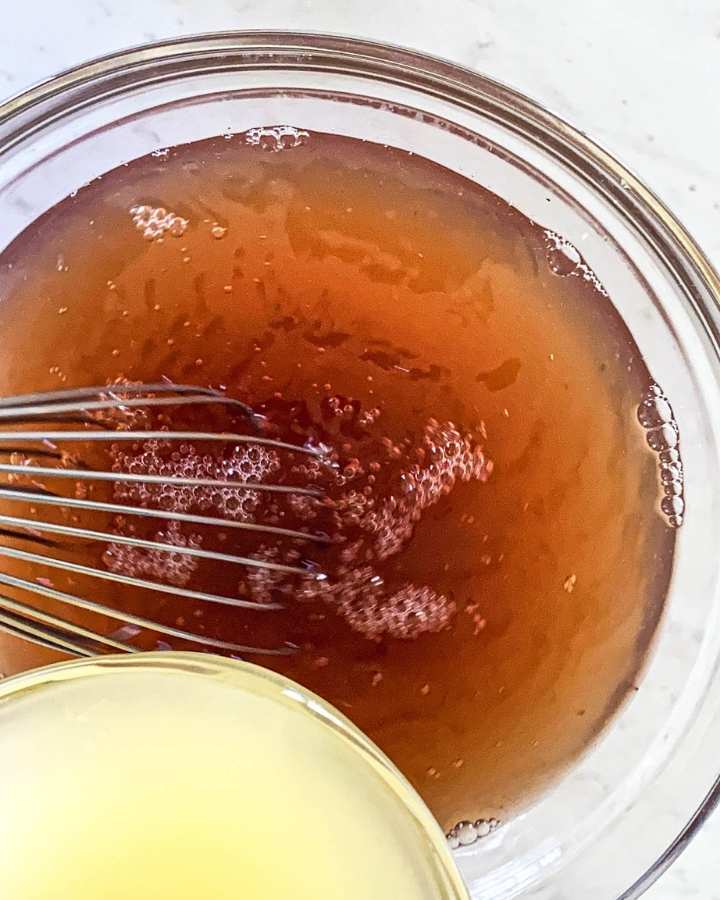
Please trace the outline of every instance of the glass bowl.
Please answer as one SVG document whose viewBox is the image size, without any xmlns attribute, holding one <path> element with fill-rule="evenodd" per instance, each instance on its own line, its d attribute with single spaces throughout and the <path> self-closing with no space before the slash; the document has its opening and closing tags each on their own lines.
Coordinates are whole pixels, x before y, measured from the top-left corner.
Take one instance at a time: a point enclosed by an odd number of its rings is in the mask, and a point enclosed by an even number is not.
<svg viewBox="0 0 720 900">
<path fill-rule="evenodd" d="M 526 215 L 577 246 L 611 296 L 647 362 L 672 400 L 683 443 L 687 516 L 678 534 L 672 581 L 664 616 L 639 690 L 628 699 L 607 730 L 558 785 L 521 816 L 481 840 L 457 849 L 456 860 L 474 898 L 534 897 L 540 900 L 630 898 L 639 896 L 672 862 L 712 810 L 718 797 L 720 612 L 716 549 L 720 523 L 720 490 L 717 479 L 720 433 L 719 279 L 684 229 L 642 183 L 585 136 L 513 90 L 467 70 L 408 51 L 357 40 L 306 34 L 248 32 L 197 36 L 118 53 L 72 70 L 32 89 L 0 106 L 0 249 L 51 206 L 98 175 L 139 156 L 181 143 L 281 122 L 384 143 L 418 153 L 487 187 Z"/>
<path fill-rule="evenodd" d="M 82 792 L 84 777 L 97 787 L 102 777 L 109 794 L 97 802 L 82 800 L 62 823 L 70 831 L 65 849 L 71 854 L 87 833 L 87 815 L 102 833 L 108 812 L 114 827 L 98 843 L 99 866 L 80 873 L 94 885 L 118 866 L 118 854 L 112 850 L 119 838 L 124 868 L 146 857 L 150 846 L 166 859 L 184 837 L 201 839 L 201 824 L 218 823 L 212 849 L 206 848 L 186 871 L 153 870 L 152 883 L 169 884 L 162 896 L 173 896 L 169 881 L 187 897 L 182 885 L 214 861 L 213 871 L 204 870 L 224 897 L 233 893 L 226 879 L 237 875 L 270 836 L 279 845 L 303 823 L 303 810 L 314 803 L 319 812 L 310 841 L 300 847 L 299 866 L 310 852 L 327 872 L 337 851 L 330 801 L 340 795 L 354 811 L 353 819 L 344 818 L 345 827 L 360 826 L 358 836 L 380 869 L 389 860 L 382 853 L 390 840 L 401 863 L 391 876 L 417 896 L 439 900 L 466 900 L 467 896 L 439 826 L 409 783 L 383 753 L 337 710 L 293 681 L 254 665 L 198 653 L 164 652 L 114 656 L 55 664 L 9 678 L 0 684 L 0 755 L 5 762 L 6 788 L 29 805 L 28 815 L 39 814 L 47 838 L 56 822 L 52 801 L 32 783 L 43 784 L 56 803 Z M 287 766 L 283 792 L 275 791 L 275 799 L 293 791 L 300 775 L 302 784 L 291 808 L 281 815 L 273 807 L 270 779 L 276 779 L 277 765 L 288 765 L 286 737 L 291 736 L 304 767 Z M 44 750 L 38 731 L 76 760 L 65 767 L 33 757 Z M 378 883 L 387 873 L 372 871 L 366 882 L 366 859 L 352 861 L 345 847 L 344 865 L 358 865 L 356 873 L 370 891 L 382 887 L 383 896 L 390 896 L 389 888 Z M 64 885 L 76 875 L 51 843 L 42 857 Z M 160 831 L 172 826 L 172 815 L 193 816 L 199 805 L 203 810 L 168 842 L 149 830 L 153 820 Z M 10 883 L 23 882 L 22 897 L 37 896 L 28 881 L 50 876 L 43 866 L 27 881 L 21 861 Z M 296 873 L 290 863 L 279 876 L 278 884 L 300 873 L 305 883 L 314 881 L 311 859 L 304 872 Z M 385 817 L 383 829 L 369 835 L 362 830 L 371 810 Z M 188 736 L 186 716 L 190 709 L 201 728 L 199 742 Z M 247 740 L 256 740 L 255 764 L 249 767 L 240 750 Z M 6 865 L 15 870 L 12 853 L 19 841 L 11 837 L 4 850 Z M 260 821 L 242 819 L 242 802 L 254 808 Z M 168 753 L 185 742 L 176 765 L 168 764 Z M 149 874 L 129 866 L 129 878 L 137 883 Z M 237 844 L 249 839 L 256 831 L 259 843 L 241 850 Z M 276 863 L 274 846 L 260 867 Z M 248 797 L 251 781 L 260 788 L 260 796 Z M 274 766 L 262 766 L 280 745 Z M 222 825 L 235 836 L 218 840 Z M 215 774 L 203 782 L 202 774 L 211 764 Z M 47 727 L 39 729 L 38 716 L 47 716 Z M 82 867 L 86 848 L 80 848 L 77 863 Z M 94 896 L 92 887 L 81 889 L 82 896 Z M 27 863 L 32 851 L 26 848 L 20 857 Z M 131 814 L 122 806 L 129 793 Z M 120 739 L 120 756 L 112 756 Z M 247 896 L 258 896 L 251 885 Z M 253 885 L 258 873 L 249 872 Z"/>
</svg>

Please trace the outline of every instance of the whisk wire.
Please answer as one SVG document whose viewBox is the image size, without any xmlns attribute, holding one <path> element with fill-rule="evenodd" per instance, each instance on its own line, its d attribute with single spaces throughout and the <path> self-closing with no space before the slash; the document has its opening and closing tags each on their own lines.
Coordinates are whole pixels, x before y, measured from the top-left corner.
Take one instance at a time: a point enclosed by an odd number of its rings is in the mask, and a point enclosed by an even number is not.
<svg viewBox="0 0 720 900">
<path fill-rule="evenodd" d="M 154 591 L 188 599 L 263 612 L 267 612 L 283 608 L 282 604 L 273 602 L 263 603 L 201 591 L 193 590 L 184 587 L 147 580 L 109 570 L 105 570 L 17 548 L 0 545 L 0 556 L 45 566 L 69 573 L 92 577 L 126 586 Z"/>
<path fill-rule="evenodd" d="M 46 491 L 33 491 L 13 486 L 12 488 L 0 488 L 0 498 L 15 501 L 30 502 L 34 504 L 56 506 L 65 508 L 168 520 L 168 512 L 163 510 L 77 498 L 69 498 Z M 326 535 L 252 522 L 180 512 L 172 512 L 173 521 L 199 525 L 217 526 L 224 528 L 261 532 L 280 537 L 286 537 L 326 544 L 330 542 L 330 538 Z"/>
<path fill-rule="evenodd" d="M 0 514 L 0 557 L 134 588 L 172 595 L 190 601 L 207 602 L 266 613 L 283 607 L 281 603 L 250 600 L 146 579 L 61 558 L 57 554 L 69 545 L 42 536 L 53 535 L 76 542 L 105 543 L 219 564 L 241 565 L 252 569 L 323 579 L 324 575 L 310 564 L 291 565 L 265 558 L 224 553 L 197 546 L 150 539 L 44 520 L 35 507 L 153 519 L 219 529 L 252 532 L 289 540 L 323 544 L 331 542 L 328 535 L 249 519 L 175 511 L 82 497 L 65 497 L 37 482 L 51 479 L 148 486 L 197 487 L 270 495 L 318 499 L 323 495 L 313 486 L 267 483 L 263 481 L 157 475 L 96 469 L 78 462 L 71 469 L 63 466 L 62 444 L 114 444 L 120 442 L 174 442 L 258 446 L 285 453 L 302 454 L 329 464 L 324 446 L 297 445 L 261 434 L 226 431 L 210 432 L 136 427 L 139 421 L 151 423 L 150 413 L 168 408 L 216 405 L 238 413 L 259 433 L 268 420 L 246 404 L 215 389 L 168 382 L 87 387 L 0 398 L 0 430 L 0 454 L 12 460 L 0 464 L 0 472 L 10 480 L 0 486 L 0 499 L 30 504 L 33 517 Z M 131 643 L 75 623 L 2 593 L 0 597 L 0 630 L 37 644 L 76 655 L 90 656 L 109 651 L 134 652 L 137 648 Z M 39 579 L 35 581 L 0 572 L 0 585 L 91 613 L 106 616 L 138 631 L 147 631 L 217 650 L 241 654 L 287 654 L 298 650 L 291 644 L 268 648 L 248 646 L 160 623 L 54 587 Z M 31 541 L 36 547 L 32 551 L 8 544 L 1 538 Z M 80 429 L 38 428 L 41 422 L 84 426 Z M 19 476 L 33 480 L 28 486 L 10 482 Z M 21 464 L 11 457 L 14 453 L 26 457 Z M 42 466 L 29 461 L 34 457 L 48 462 Z M 138 419 L 137 412 L 149 414 Z"/>
<path fill-rule="evenodd" d="M 73 607 L 106 616 L 129 625 L 189 641 L 209 647 L 238 653 L 251 652 L 256 649 L 244 645 L 186 631 L 182 629 L 161 624 L 149 619 L 126 612 L 52 588 L 2 573 L 0 573 L 0 584 L 26 590 Z M 0 594 L 0 609 L 10 612 L 24 614 L 55 627 L 64 628 L 72 633 L 104 644 L 117 650 L 132 651 L 136 649 L 131 645 L 86 629 L 55 616 L 50 615 Z M 269 649 L 269 655 L 284 655 L 292 652 L 292 647 Z"/>
<path fill-rule="evenodd" d="M 127 535 L 117 534 L 18 517 L 0 515 L 0 524 L 7 526 L 72 537 L 84 540 L 118 544 L 155 551 L 177 554 L 195 558 L 261 568 L 301 575 L 308 574 L 306 569 L 248 557 L 232 555 L 185 545 L 177 545 L 139 538 Z"/>
<path fill-rule="evenodd" d="M 8 614 L 0 612 L 0 631 L 19 638 L 24 641 L 52 650 L 75 656 L 88 657 L 98 655 L 98 651 L 93 652 L 89 647 L 72 640 L 65 631 L 59 631 L 48 625 L 35 623 L 32 619 L 18 615 Z"/>
</svg>

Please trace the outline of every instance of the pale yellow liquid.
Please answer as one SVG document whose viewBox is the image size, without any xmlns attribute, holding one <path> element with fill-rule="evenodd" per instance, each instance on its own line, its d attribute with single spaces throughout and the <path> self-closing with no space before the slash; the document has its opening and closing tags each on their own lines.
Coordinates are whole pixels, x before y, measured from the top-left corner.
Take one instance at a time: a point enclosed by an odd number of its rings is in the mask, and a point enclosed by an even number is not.
<svg viewBox="0 0 720 900">
<path fill-rule="evenodd" d="M 436 827 L 419 799 L 370 744 L 339 716 L 333 725 L 328 708 L 287 681 L 242 664 L 218 663 L 216 675 L 198 672 L 214 662 L 183 653 L 184 670 L 165 661 L 174 653 L 119 663 L 76 663 L 46 670 L 41 683 L 33 672 L 0 686 L 0 884 L 5 900 L 335 900 L 435 900 L 465 897 Z"/>
</svg>

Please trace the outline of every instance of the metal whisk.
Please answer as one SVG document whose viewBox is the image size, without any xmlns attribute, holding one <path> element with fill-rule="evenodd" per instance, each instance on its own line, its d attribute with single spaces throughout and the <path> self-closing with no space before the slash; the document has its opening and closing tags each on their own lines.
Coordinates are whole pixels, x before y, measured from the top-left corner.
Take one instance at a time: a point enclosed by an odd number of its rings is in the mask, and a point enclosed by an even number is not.
<svg viewBox="0 0 720 900">
<path fill-rule="evenodd" d="M 201 515 L 67 496 L 43 486 L 46 480 L 64 479 L 78 482 L 138 483 L 184 487 L 223 488 L 317 496 L 315 488 L 220 479 L 179 477 L 99 470 L 84 465 L 73 468 L 62 467 L 62 444 L 129 441 L 220 442 L 229 445 L 255 444 L 282 451 L 324 459 L 324 450 L 284 442 L 260 435 L 264 418 L 245 404 L 214 389 L 168 383 L 93 387 L 0 398 L 0 461 L 19 454 L 25 459 L 0 463 L 0 474 L 10 479 L 0 483 L 0 499 L 9 503 L 22 501 L 40 509 L 34 518 L 0 514 L 0 557 L 18 560 L 38 566 L 194 600 L 268 612 L 281 606 L 190 589 L 65 560 L 53 555 L 59 546 L 54 537 L 122 545 L 241 566 L 262 568 L 323 579 L 323 575 L 298 566 L 119 534 L 45 520 L 41 510 L 56 507 L 88 513 L 105 513 L 228 529 L 239 529 L 297 541 L 328 543 L 329 536 L 224 516 Z M 137 651 L 129 642 L 83 627 L 0 592 L 0 630 L 48 648 L 79 656 L 91 656 L 110 651 Z M 120 631 L 146 631 L 210 648 L 240 654 L 288 654 L 296 649 L 291 645 L 269 648 L 245 646 L 163 624 L 50 586 L 49 579 L 27 580 L 0 570 L 0 584 L 72 607 L 108 617 L 121 623 Z M 222 405 L 243 416 L 254 433 L 214 433 L 166 430 L 119 430 L 110 418 L 113 414 L 212 404 Z M 43 485 L 29 487 L 10 482 L 19 475 L 43 480 Z M 32 551 L 7 545 L 3 538 L 31 542 Z"/>
</svg>

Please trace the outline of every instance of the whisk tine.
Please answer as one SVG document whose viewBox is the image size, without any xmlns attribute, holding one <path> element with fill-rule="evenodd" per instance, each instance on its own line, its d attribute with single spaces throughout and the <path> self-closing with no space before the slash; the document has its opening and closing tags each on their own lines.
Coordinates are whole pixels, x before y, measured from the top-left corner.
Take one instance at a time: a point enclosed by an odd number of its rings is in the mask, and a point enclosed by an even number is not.
<svg viewBox="0 0 720 900">
<path fill-rule="evenodd" d="M 317 497 L 321 495 L 314 488 L 305 488 L 286 485 L 273 485 L 255 482 L 236 482 L 225 479 L 190 478 L 156 475 L 145 475 L 117 472 L 99 472 L 92 470 L 47 467 L 28 465 L 0 464 L 0 473 L 30 475 L 49 478 L 69 478 L 75 480 L 101 481 L 135 483 L 223 488 L 231 487 L 237 489 L 275 493 L 296 494 Z"/>
<path fill-rule="evenodd" d="M 79 400 L 114 394 L 123 394 L 138 395 L 150 393 L 203 394 L 210 397 L 226 397 L 221 391 L 211 388 L 204 388 L 200 386 L 175 384 L 167 381 L 158 383 L 133 383 L 113 385 L 93 386 L 78 388 L 61 389 L 56 391 L 36 392 L 23 395 L 14 395 L 10 397 L 0 398 L 0 407 L 23 404 L 42 403 L 52 400 L 63 399 L 74 399 Z M 250 407 L 246 407 L 250 413 L 254 412 Z M 245 406 L 241 401 L 235 401 Z"/>
<path fill-rule="evenodd" d="M 161 624 L 149 619 L 117 610 L 102 604 L 20 578 L 0 573 L 0 584 L 20 588 L 78 608 L 109 617 L 121 622 L 168 636 L 175 637 L 214 649 L 222 649 L 230 652 L 260 655 L 286 655 L 293 652 L 293 647 L 265 649 L 243 645 L 189 632 L 181 629 Z M 0 594 L 0 609 L 10 612 L 25 614 L 54 627 L 64 629 L 76 635 L 89 638 L 117 650 L 134 651 L 136 648 L 129 644 L 95 633 L 55 616 L 40 612 L 31 607 Z"/>
<path fill-rule="evenodd" d="M 239 400 L 229 397 L 221 391 L 213 388 L 165 382 L 158 383 L 145 383 L 97 386 L 83 388 L 63 389 L 55 391 L 37 392 L 0 399 L 0 408 L 13 406 L 43 404 L 58 400 L 90 400 L 94 398 L 111 396 L 119 400 L 119 395 L 133 395 L 144 396 L 148 394 L 166 394 L 204 396 L 208 402 L 215 401 L 231 405 L 243 410 L 251 418 L 262 418 L 248 405 Z"/>
<path fill-rule="evenodd" d="M 99 654 L 74 641 L 61 632 L 57 632 L 51 627 L 47 625 L 37 625 L 33 620 L 26 617 L 4 613 L 0 613 L 0 631 L 14 636 L 26 641 L 48 649 L 83 657 L 92 657 Z"/>
<path fill-rule="evenodd" d="M 37 564 L 67 572 L 89 576 L 127 586 L 150 590 L 188 599 L 215 603 L 236 608 L 267 612 L 284 608 L 279 603 L 260 603 L 222 595 L 193 590 L 125 575 L 107 570 L 103 570 L 66 560 L 62 560 L 13 547 L 0 546 L 0 556 Z"/>
<path fill-rule="evenodd" d="M 19 615 L 27 621 L 32 620 L 50 626 L 59 633 L 65 633 L 88 639 L 94 642 L 102 644 L 114 650 L 125 651 L 131 651 L 135 649 L 130 645 L 96 633 L 68 621 L 60 617 L 45 613 L 0 593 L 0 610 L 9 613 Z M 0 573 L 0 583 L 12 586 L 26 586 L 19 583 L 22 579 L 12 579 Z M 52 592 L 56 595 L 61 592 Z M 28 581 L 25 585 L 31 585 Z M 49 592 L 45 595 L 50 596 Z"/>
<path fill-rule="evenodd" d="M 213 388 L 164 383 L 99 386 L 34 393 L 0 399 L 0 456 L 11 459 L 0 464 L 0 475 L 7 475 L 8 482 L 0 484 L 0 500 L 30 504 L 32 516 L 0 514 L 0 557 L 75 575 L 181 598 L 267 613 L 283 608 L 279 602 L 262 602 L 169 584 L 60 558 L 83 543 L 117 545 L 217 564 L 239 565 L 254 570 L 324 579 L 311 563 L 279 562 L 270 557 L 234 554 L 103 530 L 83 524 L 64 524 L 44 520 L 36 508 L 130 517 L 210 528 L 249 533 L 311 544 L 331 544 L 329 535 L 234 516 L 180 511 L 95 499 L 85 496 L 67 497 L 42 485 L 46 479 L 142 486 L 141 497 L 157 497 L 150 486 L 240 491 L 240 498 L 270 496 L 321 499 L 322 493 L 312 485 L 274 484 L 259 480 L 147 474 L 97 469 L 85 459 L 65 469 L 63 444 L 110 445 L 120 443 L 216 443 L 234 448 L 260 446 L 277 453 L 302 454 L 330 465 L 325 447 L 288 443 L 260 433 L 266 418 L 241 401 Z M 84 656 L 115 650 L 130 652 L 138 649 L 131 643 L 104 635 L 0 592 L 0 630 L 52 649 Z M 0 585 L 73 608 L 114 619 L 141 632 L 149 632 L 216 650 L 248 655 L 296 653 L 292 644 L 267 648 L 238 644 L 130 614 L 85 597 L 0 571 Z M 115 418 L 101 413 L 162 410 L 216 404 L 243 415 L 253 433 L 158 429 L 149 418 Z M 16 546 L 17 541 L 32 541 L 33 550 Z M 29 485 L 10 483 L 18 476 L 32 481 Z M 26 457 L 27 465 L 13 459 L 14 453 Z M 137 421 L 149 423 L 147 431 L 137 427 Z"/>
<path fill-rule="evenodd" d="M 0 498 L 75 509 L 166 520 L 169 512 L 163 510 L 83 499 L 62 497 L 46 491 L 32 491 L 17 487 L 0 488 Z M 276 536 L 325 544 L 330 543 L 330 539 L 327 535 L 256 523 L 187 513 L 172 513 L 172 521 L 265 533 Z"/>
<path fill-rule="evenodd" d="M 87 398 L 110 394 L 204 394 L 210 397 L 226 397 L 221 390 L 209 387 L 205 388 L 195 384 L 175 384 L 171 381 L 160 381 L 152 384 L 141 382 L 122 384 L 103 384 L 90 387 L 72 388 L 61 388 L 56 391 L 36 391 L 31 394 L 16 394 L 11 397 L 0 397 L 0 406 L 11 406 L 16 403 L 32 403 L 36 401 L 43 404 L 46 400 L 71 399 L 82 400 Z M 253 412 L 252 408 L 248 406 L 248 411 Z M 243 403 L 240 399 L 236 403 Z"/>
<path fill-rule="evenodd" d="M 321 449 L 293 444 L 263 437 L 233 433 L 215 433 L 164 431 L 113 431 L 109 432 L 69 431 L 14 431 L 0 435 L 0 442 L 24 440 L 31 441 L 47 441 L 51 443 L 70 442 L 110 442 L 159 440 L 164 441 L 206 441 L 230 443 L 244 443 L 263 446 L 300 453 L 312 456 L 322 457 L 323 453 Z"/>
<path fill-rule="evenodd" d="M 14 421 L 23 418 L 34 419 L 81 411 L 86 414 L 92 412 L 114 409 L 125 409 L 203 404 L 207 405 L 209 397 L 189 395 L 180 397 L 135 398 L 127 399 L 97 400 L 83 403 L 81 408 L 75 403 L 50 402 L 6 407 L 0 410 L 0 419 L 10 419 Z M 226 405 L 234 405 L 234 401 L 228 399 Z M 224 403 L 218 399 L 213 402 Z"/>
<path fill-rule="evenodd" d="M 118 544 L 150 550 L 183 555 L 199 559 L 236 564 L 251 567 L 258 567 L 293 574 L 308 575 L 307 569 L 242 556 L 238 556 L 187 546 L 168 544 L 156 541 L 54 523 L 42 522 L 26 518 L 0 515 L 0 524 L 17 528 L 24 528 L 45 533 L 56 534 L 92 541 Z"/>
<path fill-rule="evenodd" d="M 214 403 L 231 407 L 241 412 L 248 420 L 258 426 L 265 418 L 243 402 L 210 388 L 204 389 L 186 385 L 174 385 L 166 383 L 87 388 L 37 393 L 0 399 L 0 421 L 15 423 L 28 419 L 40 419 L 53 420 L 69 414 L 82 414 L 83 420 L 93 423 L 89 413 L 103 410 L 182 406 Z M 154 394 L 167 394 L 171 396 L 158 397 Z"/>
</svg>

